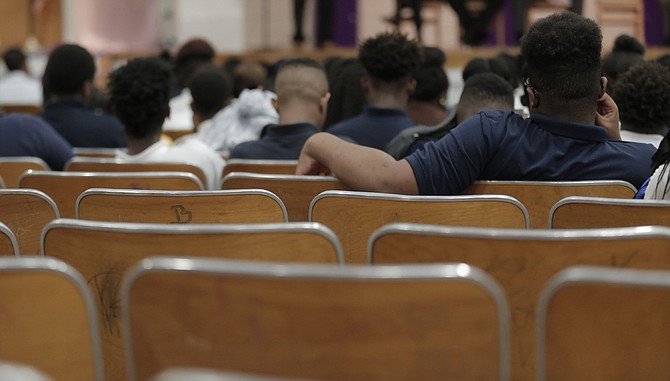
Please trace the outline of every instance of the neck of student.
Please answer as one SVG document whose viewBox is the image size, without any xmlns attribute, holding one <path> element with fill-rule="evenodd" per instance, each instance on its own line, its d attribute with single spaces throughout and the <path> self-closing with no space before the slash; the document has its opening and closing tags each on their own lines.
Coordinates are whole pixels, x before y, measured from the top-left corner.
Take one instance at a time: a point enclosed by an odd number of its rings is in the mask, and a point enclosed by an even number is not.
<svg viewBox="0 0 670 381">
<path fill-rule="evenodd" d="M 535 112 L 540 113 L 555 119 L 563 120 L 574 123 L 590 125 L 594 125 L 596 113 L 594 105 L 593 111 L 581 110 L 573 107 L 553 108 L 543 107 L 541 106 L 531 110 L 531 113 Z"/>
<path fill-rule="evenodd" d="M 369 106 L 379 108 L 393 108 L 406 109 L 408 101 L 408 95 L 403 92 L 395 92 L 391 93 L 383 92 L 375 92 L 373 91 L 368 93 L 367 98 L 367 102 Z"/>
<path fill-rule="evenodd" d="M 302 123 L 308 123 L 320 127 L 322 123 L 323 116 L 319 111 L 317 106 L 300 105 L 299 107 L 281 107 L 279 114 L 279 125 L 286 125 Z"/>
<path fill-rule="evenodd" d="M 156 134 L 152 134 L 144 138 L 135 138 L 127 136 L 128 147 L 127 148 L 127 153 L 130 155 L 136 155 L 142 152 L 149 147 L 159 141 L 162 132 L 161 130 Z"/>
</svg>

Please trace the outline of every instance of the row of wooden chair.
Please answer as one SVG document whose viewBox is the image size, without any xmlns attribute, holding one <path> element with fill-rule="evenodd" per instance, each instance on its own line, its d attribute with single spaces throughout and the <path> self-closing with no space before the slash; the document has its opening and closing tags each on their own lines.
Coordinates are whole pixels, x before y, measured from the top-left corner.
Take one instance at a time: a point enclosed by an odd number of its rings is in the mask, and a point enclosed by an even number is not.
<svg viewBox="0 0 670 381">
<path fill-rule="evenodd" d="M 290 221 L 307 221 L 309 202 L 319 193 L 325 190 L 348 189 L 345 185 L 331 177 L 296 177 L 289 175 L 295 172 L 297 161 L 281 160 L 249 160 L 233 159 L 226 164 L 222 189 L 260 188 L 272 191 L 287 204 Z M 479 181 L 463 193 L 466 194 L 500 194 L 512 196 L 525 205 L 529 213 L 532 228 L 547 228 L 549 209 L 558 201 L 569 196 L 577 196 L 619 198 L 631 198 L 637 190 L 627 182 L 619 181 L 537 182 L 539 181 Z M 112 158 L 74 157 L 66 167 L 67 171 L 89 172 L 93 173 L 106 172 L 116 172 L 115 178 L 121 176 L 118 172 L 184 172 L 193 174 L 199 181 L 181 179 L 172 181 L 166 180 L 138 181 L 135 177 L 124 180 L 101 180 L 97 187 L 128 187 L 132 189 L 166 189 L 179 190 L 202 189 L 205 183 L 203 171 L 194 165 L 174 163 L 121 163 Z M 81 177 L 89 177 L 93 175 L 58 174 L 40 175 L 48 178 L 40 180 L 31 179 L 19 185 L 19 178 L 27 170 L 49 170 L 42 160 L 35 158 L 0 158 L 0 174 L 10 187 L 37 187 L 42 190 L 59 189 L 64 192 L 63 184 L 56 185 L 51 183 L 63 181 L 62 177 L 74 177 L 66 181 L 76 188 L 69 192 L 69 199 L 73 199 L 85 189 L 78 185 Z M 73 217 L 72 201 L 64 202 L 69 208 L 61 208 L 61 213 L 66 217 Z M 61 207 L 58 194 L 52 196 Z M 37 177 L 38 173 L 30 176 Z"/>
<path fill-rule="evenodd" d="M 40 233 L 47 223 L 61 217 L 77 218 L 102 221 L 185 224 L 214 223 L 270 223 L 290 220 L 288 208 L 278 196 L 266 190 L 180 191 L 99 189 L 94 188 L 83 191 L 78 197 L 71 195 L 73 205 L 63 208 L 64 196 L 59 205 L 43 192 L 30 189 L 12 189 L 0 190 L 0 218 L 15 235 L 20 253 L 36 255 L 39 251 Z M 316 195 L 311 202 L 305 220 L 322 223 L 332 229 L 343 245 L 347 263 L 366 263 L 367 242 L 373 231 L 386 224 L 397 222 L 425 223 L 443 225 L 502 228 L 527 228 L 529 224 L 528 212 L 523 205 L 512 197 L 499 195 L 446 196 L 411 196 L 345 191 L 326 191 Z M 578 197 L 573 196 L 559 201 L 551 210 L 548 224 L 552 228 L 588 228 L 656 225 L 669 225 L 670 202 L 662 201 Z M 7 245 L 0 253 L 10 255 L 17 249 Z M 91 183 L 80 187 L 84 188 L 92 184 L 92 177 L 82 175 L 81 180 Z M 110 179 L 119 180 L 117 176 L 111 175 Z"/>
<path fill-rule="evenodd" d="M 512 372 L 529 381 L 533 373 L 534 305 L 542 286 L 556 273 L 569 266 L 588 265 L 670 270 L 670 228 L 644 227 L 609 229 L 560 230 L 531 230 L 449 227 L 430 225 L 394 224 L 383 227 L 373 234 L 369 245 L 368 262 L 375 265 L 394 264 L 461 262 L 481 268 L 493 276 L 508 295 L 512 317 Z M 70 264 L 83 274 L 94 294 L 100 317 L 108 379 L 122 380 L 124 368 L 118 308 L 118 282 L 129 268 L 142 259 L 156 255 L 189 256 L 275 262 L 343 264 L 342 250 L 334 233 L 323 225 L 315 223 L 294 223 L 234 225 L 133 224 L 62 219 L 49 223 L 42 234 L 42 253 L 46 256 L 60 259 Z"/>
<path fill-rule="evenodd" d="M 515 305 L 494 278 L 481 269 L 465 264 L 447 264 L 342 268 L 322 265 L 260 264 L 198 258 L 153 257 L 135 265 L 123 278 L 120 294 L 128 380 L 145 380 L 171 369 L 186 367 L 304 379 L 362 381 L 428 379 L 509 380 L 589 379 L 622 381 L 631 379 L 666 380 L 669 376 L 667 337 L 670 323 L 670 271 L 570 267 L 552 276 L 539 293 L 525 319 L 538 320 L 534 345 L 527 349 L 525 367 L 536 370 L 524 375 L 516 373 L 513 355 L 521 349 L 514 345 Z M 50 258 L 0 258 L 0 298 L 4 313 L 0 314 L 0 359 L 33 365 L 57 381 L 103 381 L 105 372 L 99 336 L 93 295 L 87 290 L 85 278 L 64 262 Z"/>
</svg>

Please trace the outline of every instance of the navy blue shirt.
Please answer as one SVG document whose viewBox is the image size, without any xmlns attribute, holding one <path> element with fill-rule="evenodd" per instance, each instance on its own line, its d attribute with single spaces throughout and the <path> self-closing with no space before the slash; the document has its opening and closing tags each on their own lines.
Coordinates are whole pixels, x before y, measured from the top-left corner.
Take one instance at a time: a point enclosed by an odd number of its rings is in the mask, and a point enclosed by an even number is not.
<svg viewBox="0 0 670 381">
<path fill-rule="evenodd" d="M 299 124 L 281 125 L 270 125 L 266 126 L 259 140 L 245 142 L 241 143 L 234 147 L 230 154 L 230 158 L 257 159 L 297 160 L 304 144 L 307 139 L 318 131 L 317 127 L 308 123 L 297 123 Z"/>
<path fill-rule="evenodd" d="M 625 180 L 639 188 L 651 174 L 651 158 L 656 150 L 651 144 L 607 140 L 607 130 L 599 126 L 577 124 L 555 119 L 536 113 L 526 120 L 511 111 L 492 110 L 482 112 L 465 121 L 437 142 L 429 142 L 421 149 L 406 158 L 414 172 L 420 195 L 442 195 L 459 194 L 477 180 L 523 180 L 554 181 L 599 180 Z"/>
<path fill-rule="evenodd" d="M 384 150 L 389 142 L 404 129 L 414 126 L 415 124 L 402 109 L 366 107 L 360 115 L 340 122 L 328 129 L 328 132 L 356 143 L 362 145 L 379 149 Z"/>
<path fill-rule="evenodd" d="M 52 127 L 40 118 L 36 116 L 15 113 L 8 116 L 0 116 L 0 150 L 0 156 L 8 156 L 12 157 L 21 156 L 32 156 L 41 158 L 54 170 L 62 170 L 66 162 L 73 157 L 72 148 Z"/>
<path fill-rule="evenodd" d="M 101 112 L 90 110 L 83 102 L 76 100 L 65 100 L 47 103 L 41 117 L 54 127 L 55 130 L 69 142 L 72 147 L 102 147 L 111 148 L 126 147 L 127 143 L 125 138 L 123 125 L 115 118 Z"/>
</svg>

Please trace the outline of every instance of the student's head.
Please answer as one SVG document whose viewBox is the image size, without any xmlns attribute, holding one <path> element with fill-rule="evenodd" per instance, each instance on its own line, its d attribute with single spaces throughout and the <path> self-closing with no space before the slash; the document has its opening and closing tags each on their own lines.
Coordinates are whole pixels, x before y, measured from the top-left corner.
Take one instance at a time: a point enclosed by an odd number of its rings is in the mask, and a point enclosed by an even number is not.
<svg viewBox="0 0 670 381">
<path fill-rule="evenodd" d="M 126 134 L 129 139 L 143 139 L 154 135 L 159 136 L 165 119 L 169 114 L 169 109 L 171 74 L 170 66 L 159 58 L 138 58 L 130 61 L 125 65 L 117 69 L 110 74 L 108 82 L 108 88 L 110 95 L 110 103 L 113 111 L 125 127 Z"/>
<path fill-rule="evenodd" d="M 232 95 L 230 80 L 224 71 L 214 66 L 207 66 L 198 70 L 195 74 L 189 85 L 189 89 L 193 100 L 191 106 L 194 113 L 194 125 L 198 125 L 201 122 L 212 118 L 216 113 L 227 105 Z"/>
<path fill-rule="evenodd" d="M 215 54 L 215 50 L 209 42 L 201 38 L 190 39 L 180 47 L 176 54 L 174 71 L 177 80 L 177 84 L 180 89 L 186 88 L 196 70 L 200 67 L 211 63 Z"/>
<path fill-rule="evenodd" d="M 571 12 L 564 12 L 551 15 L 532 24 L 528 32 L 521 40 L 521 52 L 526 63 L 525 75 L 530 85 L 529 91 L 531 109 L 541 107 L 544 112 L 562 115 L 566 113 L 578 114 L 593 113 L 605 84 L 601 82 L 600 66 L 601 62 L 602 36 L 599 26 L 594 22 Z"/>
<path fill-rule="evenodd" d="M 406 93 L 407 98 L 413 91 L 415 86 L 412 74 L 421 62 L 421 49 L 415 40 L 409 40 L 406 36 L 396 32 L 386 32 L 365 40 L 360 47 L 358 57 L 366 71 L 368 80 L 365 86 L 379 92 L 392 93 Z"/>
<path fill-rule="evenodd" d="M 86 97 L 90 91 L 95 73 L 95 63 L 91 54 L 84 48 L 78 45 L 72 44 L 64 44 L 53 50 L 49 57 L 43 76 L 43 86 L 46 100 L 52 97 L 76 97 L 81 96 Z"/>
<path fill-rule="evenodd" d="M 492 109 L 501 109 L 510 110 L 514 108 L 514 90 L 510 84 L 504 79 L 498 75 L 493 73 L 482 73 L 471 76 L 464 84 L 463 90 L 459 101 L 456 114 L 458 124 L 483 110 Z"/>
<path fill-rule="evenodd" d="M 286 118 L 303 118 L 302 122 L 309 122 L 321 127 L 324 119 L 330 94 L 326 75 L 323 65 L 311 58 L 296 58 L 287 60 L 279 67 L 275 81 L 275 91 L 277 95 L 276 107 L 280 117 L 280 123 L 284 124 L 301 122 L 293 119 L 287 123 Z"/>
<path fill-rule="evenodd" d="M 511 85 L 516 86 L 513 72 L 508 63 L 501 58 L 497 57 L 491 58 L 485 58 L 477 57 L 469 61 L 465 66 L 462 73 L 462 77 L 464 82 L 474 75 L 482 73 L 494 73 L 506 80 Z"/>
<path fill-rule="evenodd" d="M 236 65 L 232 72 L 233 96 L 235 98 L 239 97 L 243 90 L 248 89 L 254 89 L 264 86 L 268 73 L 267 68 L 259 62 L 251 61 L 243 61 Z"/>
<path fill-rule="evenodd" d="M 331 73 L 330 87 L 331 95 L 328 105 L 327 115 L 323 127 L 325 129 L 339 122 L 353 117 L 361 113 L 366 103 L 365 94 L 361 86 L 361 80 L 365 75 L 365 70 L 360 62 L 356 58 L 344 59 Z"/>
<path fill-rule="evenodd" d="M 608 85 L 613 86 L 619 77 L 634 65 L 645 62 L 644 57 L 645 49 L 643 45 L 633 37 L 626 35 L 621 35 L 616 38 L 612 52 L 603 59 L 602 66 L 602 72 L 608 79 Z"/>
<path fill-rule="evenodd" d="M 26 58 L 23 52 L 20 48 L 15 47 L 7 49 L 3 55 L 3 59 L 8 70 L 11 71 L 22 70 L 26 70 Z"/>
<path fill-rule="evenodd" d="M 444 65 L 446 61 L 446 56 L 443 51 L 438 48 L 432 47 L 423 47 L 423 60 L 420 66 L 414 70 L 413 75 L 416 82 L 416 88 L 410 97 L 410 101 L 423 102 L 439 102 L 446 97 L 449 85 L 449 81 L 444 69 Z"/>
<path fill-rule="evenodd" d="M 623 129 L 629 130 L 641 133 L 659 133 L 663 134 L 670 125 L 670 79 L 670 70 L 658 63 L 652 62 L 646 62 L 634 66 L 620 76 L 617 82 L 612 89 L 612 96 L 618 106 Z"/>
</svg>

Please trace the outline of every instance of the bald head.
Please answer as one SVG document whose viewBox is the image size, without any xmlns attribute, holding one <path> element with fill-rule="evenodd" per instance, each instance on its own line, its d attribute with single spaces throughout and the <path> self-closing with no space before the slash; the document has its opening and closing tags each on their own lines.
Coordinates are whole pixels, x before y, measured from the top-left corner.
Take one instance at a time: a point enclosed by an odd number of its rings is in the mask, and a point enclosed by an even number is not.
<svg viewBox="0 0 670 381">
<path fill-rule="evenodd" d="M 311 103 L 318 104 L 322 98 L 328 94 L 329 90 L 328 82 L 324 68 L 321 64 L 314 60 L 306 58 L 299 58 L 286 61 L 280 68 L 275 80 L 275 89 L 278 99 L 278 103 L 280 108 L 291 103 Z"/>
</svg>

